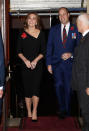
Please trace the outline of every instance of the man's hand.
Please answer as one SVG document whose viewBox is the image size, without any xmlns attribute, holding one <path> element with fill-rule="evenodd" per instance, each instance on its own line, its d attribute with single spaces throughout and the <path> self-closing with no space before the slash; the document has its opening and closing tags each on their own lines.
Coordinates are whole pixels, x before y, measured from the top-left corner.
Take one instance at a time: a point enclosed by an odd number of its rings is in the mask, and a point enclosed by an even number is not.
<svg viewBox="0 0 89 131">
<path fill-rule="evenodd" d="M 89 88 L 86 88 L 86 94 L 89 95 Z"/>
<path fill-rule="evenodd" d="M 52 71 L 52 67 L 53 66 L 49 65 L 48 65 L 47 69 L 48 67 L 48 71 L 51 75 L 53 72 Z"/>
<path fill-rule="evenodd" d="M 3 89 L 0 89 L 0 98 L 2 98 L 3 94 Z"/>
<path fill-rule="evenodd" d="M 70 53 L 66 53 L 62 54 L 61 58 L 64 60 L 70 59 L 69 58 L 73 55 Z"/>
</svg>

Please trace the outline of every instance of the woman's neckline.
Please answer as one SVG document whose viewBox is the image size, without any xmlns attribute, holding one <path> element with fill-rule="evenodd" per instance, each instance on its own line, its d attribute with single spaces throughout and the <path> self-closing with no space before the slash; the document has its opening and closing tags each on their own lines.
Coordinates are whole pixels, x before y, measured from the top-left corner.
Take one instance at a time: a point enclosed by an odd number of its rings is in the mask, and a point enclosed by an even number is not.
<svg viewBox="0 0 89 131">
<path fill-rule="evenodd" d="M 39 29 L 39 32 L 37 36 L 38 37 L 36 37 L 30 33 L 28 31 L 24 30 L 28 35 L 36 39 L 38 39 L 39 36 L 41 31 Z"/>
</svg>

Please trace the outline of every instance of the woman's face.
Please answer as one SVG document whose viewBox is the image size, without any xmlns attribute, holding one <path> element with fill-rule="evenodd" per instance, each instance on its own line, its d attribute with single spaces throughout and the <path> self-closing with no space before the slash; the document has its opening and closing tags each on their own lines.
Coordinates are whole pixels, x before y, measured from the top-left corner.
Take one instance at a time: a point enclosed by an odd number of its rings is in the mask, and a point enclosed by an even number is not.
<svg viewBox="0 0 89 131">
<path fill-rule="evenodd" d="M 28 17 L 27 21 L 28 27 L 30 26 L 31 27 L 35 27 L 36 24 L 37 26 L 37 18 L 35 14 L 30 14 Z"/>
</svg>

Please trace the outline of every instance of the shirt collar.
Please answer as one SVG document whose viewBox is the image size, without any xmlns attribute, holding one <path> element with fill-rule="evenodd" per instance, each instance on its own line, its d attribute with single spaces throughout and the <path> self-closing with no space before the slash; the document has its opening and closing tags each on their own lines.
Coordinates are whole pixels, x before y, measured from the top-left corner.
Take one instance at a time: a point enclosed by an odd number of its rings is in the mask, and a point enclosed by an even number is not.
<svg viewBox="0 0 89 131">
<path fill-rule="evenodd" d="M 84 36 L 89 32 L 89 29 L 87 30 L 82 34 L 84 38 Z"/>
<path fill-rule="evenodd" d="M 69 28 L 70 24 L 70 22 L 67 23 L 65 28 Z M 64 28 L 64 24 L 61 24 L 61 27 Z"/>
</svg>

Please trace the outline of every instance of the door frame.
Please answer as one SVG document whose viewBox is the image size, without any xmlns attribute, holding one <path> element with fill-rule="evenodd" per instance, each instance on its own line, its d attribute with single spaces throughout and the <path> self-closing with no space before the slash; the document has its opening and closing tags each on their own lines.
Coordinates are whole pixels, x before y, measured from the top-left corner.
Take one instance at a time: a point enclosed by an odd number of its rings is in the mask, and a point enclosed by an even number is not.
<svg viewBox="0 0 89 131">
<path fill-rule="evenodd" d="M 2 36 L 4 47 L 5 61 L 5 68 L 7 72 L 6 71 L 7 76 L 8 74 L 9 69 L 8 71 L 9 58 L 10 60 L 9 51 L 9 11 L 10 7 L 9 9 L 10 1 L 11 0 L 1 0 L 1 30 Z M 5 86 L 6 90 L 5 88 L 5 94 L 3 98 L 3 108 L 2 113 L 1 126 L 3 127 L 3 131 L 6 131 L 6 123 L 9 112 L 10 106 L 10 85 L 9 78 L 10 77 L 6 76 L 6 81 Z"/>
</svg>

